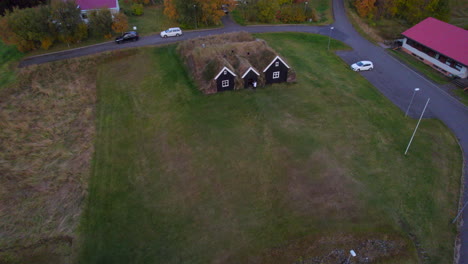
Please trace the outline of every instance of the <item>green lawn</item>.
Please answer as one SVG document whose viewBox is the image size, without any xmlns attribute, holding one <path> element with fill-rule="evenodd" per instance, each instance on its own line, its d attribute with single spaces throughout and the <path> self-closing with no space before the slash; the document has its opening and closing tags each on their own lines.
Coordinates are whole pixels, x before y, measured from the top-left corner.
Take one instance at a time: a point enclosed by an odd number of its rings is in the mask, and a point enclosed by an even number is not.
<svg viewBox="0 0 468 264">
<path fill-rule="evenodd" d="M 18 61 L 24 55 L 17 50 L 15 46 L 11 46 L 7 45 L 0 41 L 0 91 L 6 86 L 13 82 L 14 82 L 15 78 L 14 63 Z"/>
<path fill-rule="evenodd" d="M 374 240 L 387 245 L 388 255 L 380 253 L 379 263 L 418 263 L 414 240 L 429 259 L 426 263 L 450 263 L 452 259 L 456 227 L 450 223 L 457 209 L 462 160 L 461 152 L 454 137 L 444 125 L 434 120 L 423 120 L 407 157 L 402 155 L 417 121 L 408 118 L 364 79 L 353 71 L 332 52 L 326 52 L 328 37 L 294 33 L 256 35 L 264 39 L 284 57 L 297 73 L 297 83 L 270 86 L 253 91 L 245 90 L 206 96 L 197 90 L 175 51 L 175 46 L 141 49 L 133 55 L 118 56 L 100 66 L 98 72 L 97 136 L 86 210 L 82 222 L 80 263 L 291 263 L 317 256 L 325 256 L 334 250 L 346 252 L 353 248 L 360 254 L 371 257 L 372 247 L 365 247 L 365 241 Z M 332 48 L 345 48 L 342 44 L 332 41 Z M 347 255 L 343 255 L 331 263 L 341 263 Z"/>
<path fill-rule="evenodd" d="M 145 35 L 153 34 L 158 33 L 170 27 L 178 26 L 178 24 L 166 17 L 163 13 L 163 5 L 159 6 L 148 6 L 144 8 L 144 15 L 140 16 L 136 16 L 130 15 L 128 20 L 130 27 L 136 26 L 140 34 Z"/>
<path fill-rule="evenodd" d="M 468 105 L 468 91 L 465 91 L 461 89 L 458 89 L 454 91 L 455 96 L 460 99 L 460 101 L 466 105 L 467 107 Z"/>
</svg>

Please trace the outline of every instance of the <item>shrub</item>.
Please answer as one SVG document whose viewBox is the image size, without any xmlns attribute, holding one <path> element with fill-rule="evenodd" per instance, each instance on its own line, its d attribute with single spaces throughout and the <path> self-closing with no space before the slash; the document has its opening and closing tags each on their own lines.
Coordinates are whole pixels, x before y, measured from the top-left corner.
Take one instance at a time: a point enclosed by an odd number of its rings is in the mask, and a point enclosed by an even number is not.
<svg viewBox="0 0 468 264">
<path fill-rule="evenodd" d="M 109 9 L 103 9 L 99 10 L 95 10 L 89 13 L 89 28 L 93 35 L 101 37 L 110 34 L 112 30 L 112 24 L 113 22 L 111 13 Z"/>
<path fill-rule="evenodd" d="M 80 23 L 82 24 L 79 24 L 77 29 L 73 37 L 73 41 L 75 42 L 79 42 L 84 39 L 88 38 L 88 28 L 86 24 L 84 23 Z"/>
<path fill-rule="evenodd" d="M 112 29 L 113 31 L 118 33 L 122 33 L 127 30 L 128 26 L 129 27 L 128 23 L 128 19 L 126 15 L 123 13 L 119 13 L 114 16 L 114 20 L 112 25 Z"/>
<path fill-rule="evenodd" d="M 144 9 L 143 4 L 133 4 L 132 7 L 132 14 L 138 16 L 139 16 L 143 15 L 144 11 Z"/>
<path fill-rule="evenodd" d="M 51 37 L 46 37 L 42 39 L 41 40 L 41 48 L 45 50 L 48 50 L 53 43 L 53 38 Z"/>
</svg>

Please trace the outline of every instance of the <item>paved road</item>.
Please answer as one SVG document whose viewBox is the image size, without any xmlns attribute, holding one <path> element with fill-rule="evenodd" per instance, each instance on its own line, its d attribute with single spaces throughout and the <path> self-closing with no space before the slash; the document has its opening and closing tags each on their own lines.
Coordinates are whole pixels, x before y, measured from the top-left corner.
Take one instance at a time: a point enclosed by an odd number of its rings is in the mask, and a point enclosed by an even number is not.
<svg viewBox="0 0 468 264">
<path fill-rule="evenodd" d="M 315 26 L 294 25 L 278 26 L 253 26 L 243 27 L 234 23 L 227 17 L 223 18 L 224 28 L 218 29 L 186 32 L 182 37 L 176 38 L 163 39 L 156 35 L 145 37 L 139 41 L 120 45 L 110 42 L 72 50 L 25 59 L 20 63 L 20 67 L 92 54 L 112 50 L 142 46 L 167 44 L 196 37 L 238 31 L 247 31 L 251 33 L 276 32 L 284 32 L 288 31 L 314 33 L 325 35 L 331 34 L 333 38 L 340 40 L 352 47 L 354 51 L 344 52 L 338 52 L 339 56 L 349 63 L 364 59 L 372 60 L 376 66 L 374 71 L 360 73 L 405 113 L 415 87 L 421 89 L 415 98 L 409 115 L 416 118 L 421 113 L 427 98 L 432 98 L 424 117 L 437 118 L 444 122 L 453 132 L 457 138 L 464 153 L 464 170 L 463 181 L 465 188 L 463 195 L 463 204 L 468 201 L 468 108 L 453 98 L 437 86 L 395 59 L 386 53 L 384 49 L 371 43 L 359 35 L 348 21 L 344 8 L 343 0 L 333 0 L 335 22 L 331 25 L 335 28 L 330 32 L 330 26 L 319 27 Z M 461 264 L 468 264 L 468 224 L 463 224 L 463 220 L 468 220 L 468 209 L 463 212 L 462 217 L 460 237 L 460 257 L 457 262 Z M 401 146 L 403 152 L 405 146 Z"/>
</svg>

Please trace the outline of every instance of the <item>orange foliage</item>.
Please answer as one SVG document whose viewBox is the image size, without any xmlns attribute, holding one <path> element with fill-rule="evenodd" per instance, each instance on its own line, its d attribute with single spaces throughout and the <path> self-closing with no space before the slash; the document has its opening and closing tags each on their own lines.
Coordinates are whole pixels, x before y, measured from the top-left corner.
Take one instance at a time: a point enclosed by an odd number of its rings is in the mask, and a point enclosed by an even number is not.
<svg viewBox="0 0 468 264">
<path fill-rule="evenodd" d="M 173 2 L 173 0 L 164 0 L 164 14 L 169 17 L 169 18 L 174 20 L 178 19 L 179 15 L 175 6 Z"/>
<path fill-rule="evenodd" d="M 360 17 L 369 17 L 374 15 L 374 12 L 376 8 L 375 4 L 376 0 L 358 0 L 354 3 Z"/>
<path fill-rule="evenodd" d="M 202 11 L 202 15 L 200 19 L 203 23 L 209 24 L 213 23 L 214 24 L 219 24 L 221 18 L 224 14 L 224 12 L 219 8 L 227 1 L 221 0 L 200 0 L 196 1 L 198 2 L 197 6 L 200 6 Z"/>
<path fill-rule="evenodd" d="M 114 15 L 114 20 L 112 24 L 112 30 L 118 33 L 122 33 L 127 30 L 128 26 L 129 28 L 127 16 L 126 15 L 122 13 L 117 13 L 119 14 Z"/>
</svg>

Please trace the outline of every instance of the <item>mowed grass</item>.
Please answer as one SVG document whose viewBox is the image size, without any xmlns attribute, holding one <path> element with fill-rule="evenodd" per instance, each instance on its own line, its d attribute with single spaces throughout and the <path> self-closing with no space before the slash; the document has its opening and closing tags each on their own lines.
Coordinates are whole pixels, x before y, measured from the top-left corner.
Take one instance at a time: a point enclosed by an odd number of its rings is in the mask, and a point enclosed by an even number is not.
<svg viewBox="0 0 468 264">
<path fill-rule="evenodd" d="M 321 256 L 324 263 L 342 263 L 350 249 L 355 249 L 360 255 L 380 263 L 418 263 L 417 248 L 427 263 L 450 263 L 452 259 L 456 227 L 449 222 L 456 215 L 462 162 L 460 149 L 450 131 L 437 120 L 423 120 L 408 155 L 402 155 L 417 121 L 408 118 L 358 74 L 349 70 L 347 65 L 326 48 L 328 39 L 321 36 L 291 33 L 257 35 L 278 51 L 297 72 L 297 83 L 270 86 L 253 91 L 245 90 L 204 96 L 195 88 L 173 46 L 139 50 L 135 55 L 107 62 L 98 71 L 97 139 L 87 206 L 81 226 L 82 242 L 79 263 L 289 263 Z M 386 245 L 386 251 L 365 244 L 370 240 Z M 342 44 L 332 41 L 332 48 L 345 48 Z M 344 252 L 335 259 L 326 258 L 337 252 Z"/>
<path fill-rule="evenodd" d="M 12 64 L 18 61 L 23 55 L 22 53 L 17 50 L 15 46 L 11 46 L 7 45 L 0 41 L 0 90 L 7 86 L 15 81 L 15 72 Z"/>
<path fill-rule="evenodd" d="M 138 16 L 128 15 L 128 21 L 130 28 L 129 30 L 136 26 L 139 34 L 143 35 L 147 35 L 151 34 L 158 33 L 170 27 L 179 26 L 176 22 L 172 21 L 166 16 L 163 13 L 163 8 L 162 4 L 157 6 L 148 6 L 144 8 L 144 13 L 142 16 Z M 131 9 L 131 5 L 124 5 L 124 8 Z"/>
</svg>

